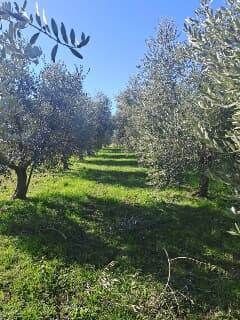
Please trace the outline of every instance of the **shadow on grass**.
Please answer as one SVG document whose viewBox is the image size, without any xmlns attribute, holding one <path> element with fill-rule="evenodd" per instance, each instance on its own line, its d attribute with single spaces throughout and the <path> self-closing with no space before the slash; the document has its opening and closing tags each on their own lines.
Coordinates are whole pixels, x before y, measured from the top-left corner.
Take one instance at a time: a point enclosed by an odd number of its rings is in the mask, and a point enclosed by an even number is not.
<svg viewBox="0 0 240 320">
<path fill-rule="evenodd" d="M 67 262 L 75 262 L 79 264 L 89 264 L 95 267 L 102 267 L 114 259 L 118 261 L 118 268 L 124 272 L 133 268 L 144 274 L 153 276 L 160 281 L 165 281 L 167 272 L 166 258 L 163 252 L 163 248 L 167 249 L 170 257 L 187 256 L 216 266 L 216 271 L 211 271 L 207 268 L 198 268 L 195 263 L 181 261 L 174 266 L 172 281 L 174 286 L 180 289 L 185 288 L 186 294 L 190 294 L 202 305 L 225 308 L 238 301 L 240 284 L 239 273 L 239 246 L 236 240 L 226 233 L 232 226 L 233 220 L 222 212 L 207 206 L 198 208 L 162 202 L 156 202 L 149 206 L 136 206 L 127 204 L 110 199 L 102 199 L 89 196 L 85 200 L 81 198 L 72 196 L 66 196 L 59 194 L 43 196 L 24 202 L 9 202 L 1 203 L 0 228 L 1 234 L 13 236 L 18 249 L 28 252 L 35 258 L 46 257 L 50 259 L 57 257 Z M 87 232 L 87 226 L 91 226 L 95 232 L 94 234 Z M 233 259 L 228 257 L 233 254 Z"/>
<path fill-rule="evenodd" d="M 73 171 L 69 173 L 69 176 L 76 178 L 81 178 L 92 181 L 95 181 L 99 183 L 114 185 L 127 187 L 132 188 L 146 188 L 146 172 L 142 172 L 130 171 L 131 172 L 125 171 L 104 170 L 98 169 L 84 168 L 80 171 Z"/>
<path fill-rule="evenodd" d="M 106 160 L 109 159 L 114 160 L 112 159 L 118 160 L 122 160 L 120 159 L 127 160 L 132 160 L 136 161 L 136 157 L 132 154 L 122 154 L 124 153 L 117 154 L 111 153 L 113 154 L 109 153 L 100 153 L 95 156 L 96 160 L 98 158 L 105 158 Z"/>
<path fill-rule="evenodd" d="M 104 147 L 101 151 L 101 153 L 107 152 L 109 154 L 123 153 L 123 150 L 120 148 L 108 147 Z"/>
<path fill-rule="evenodd" d="M 118 154 L 115 152 L 121 152 L 121 149 L 105 148 L 100 154 L 93 158 L 83 160 L 83 164 L 87 165 L 79 171 L 73 171 L 69 174 L 73 177 L 80 177 L 92 181 L 113 185 L 123 186 L 125 187 L 142 188 L 146 187 L 146 172 L 134 171 L 127 171 L 124 167 L 128 166 L 131 167 L 137 167 L 137 161 L 134 155 L 124 154 Z M 114 166 L 119 167 L 120 170 L 103 170 L 101 166 Z M 99 166 L 99 170 L 87 167 L 88 164 L 96 165 Z"/>
<path fill-rule="evenodd" d="M 211 264 L 215 266 L 215 271 L 205 267 L 200 268 L 196 264 L 188 261 L 180 261 L 174 265 L 171 282 L 173 286 L 192 296 L 196 303 L 196 308 L 205 308 L 205 313 L 212 309 L 217 308 L 223 310 L 231 306 L 238 306 L 240 293 L 240 270 L 239 242 L 225 232 L 233 227 L 233 219 L 218 209 L 214 209 L 210 204 L 196 207 L 157 201 L 145 206 L 133 205 L 107 198 L 93 197 L 90 193 L 86 199 L 76 195 L 67 196 L 60 192 L 56 194 L 43 194 L 26 202 L 0 202 L 0 233 L 4 235 L 13 236 L 16 247 L 38 259 L 44 256 L 49 259 L 58 258 L 68 263 L 89 264 L 94 267 L 101 268 L 114 259 L 118 262 L 117 267 L 119 271 L 133 273 L 137 271 L 145 275 L 150 275 L 165 283 L 167 272 L 167 264 L 163 249 L 165 247 L 171 257 L 186 256 Z M 145 173 L 84 168 L 80 172 L 72 171 L 67 174 L 73 177 L 79 177 L 107 184 L 141 188 L 145 187 Z M 110 148 L 108 155 L 100 156 L 111 161 L 114 156 L 110 153 L 117 151 Z M 94 159 L 95 163 L 101 165 L 98 160 Z M 95 231 L 90 233 L 88 228 Z M 118 154 L 115 159 L 120 159 Z"/>
<path fill-rule="evenodd" d="M 109 158 L 109 159 L 96 159 L 92 158 L 94 159 L 86 160 L 82 161 L 87 164 L 92 164 L 102 166 L 132 166 L 137 167 L 137 161 L 134 159 L 131 160 L 123 158 L 123 160 L 118 160 Z M 103 157 L 105 158 L 105 156 Z"/>
<path fill-rule="evenodd" d="M 62 195 L 48 200 L 44 198 L 30 199 L 24 202 L 19 201 L 13 202 L 1 202 L 0 229 L 1 234 L 15 237 L 17 247 L 29 253 L 35 258 L 40 258 L 44 256 L 50 259 L 57 257 L 67 262 L 77 262 L 83 264 L 92 264 L 98 267 L 103 266 L 112 261 L 117 253 L 117 249 L 109 246 L 98 237 L 86 231 L 75 219 L 77 216 L 81 216 L 81 211 L 73 211 L 74 206 L 66 199 Z M 76 217 L 70 215 L 74 212 Z"/>
</svg>

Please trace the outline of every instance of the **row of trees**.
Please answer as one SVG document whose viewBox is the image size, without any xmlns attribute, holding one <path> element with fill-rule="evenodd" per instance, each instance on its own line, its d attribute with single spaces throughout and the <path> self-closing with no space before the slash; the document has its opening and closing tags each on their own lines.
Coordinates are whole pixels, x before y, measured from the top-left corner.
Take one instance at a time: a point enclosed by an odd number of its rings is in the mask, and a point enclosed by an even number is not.
<svg viewBox="0 0 240 320">
<path fill-rule="evenodd" d="M 83 88 L 84 73 L 81 67 L 71 73 L 63 63 L 49 64 L 44 65 L 37 74 L 31 62 L 26 56 L 9 56 L 1 57 L 0 65 L 0 160 L 1 172 L 15 171 L 17 178 L 17 183 L 14 198 L 25 200 L 33 171 L 38 166 L 56 166 L 61 165 L 66 169 L 68 165 L 68 161 L 71 156 L 81 157 L 87 154 L 94 152 L 109 142 L 111 134 L 111 105 L 109 99 L 102 93 L 93 98 L 87 95 Z"/>
<path fill-rule="evenodd" d="M 13 198 L 25 200 L 34 169 L 39 166 L 55 167 L 61 165 L 67 170 L 70 157 L 75 156 L 82 157 L 87 154 L 93 153 L 104 145 L 109 143 L 112 131 L 111 106 L 110 101 L 102 92 L 92 99 L 83 89 L 83 81 L 85 76 L 82 68 L 77 68 L 71 73 L 63 63 L 53 64 L 45 64 L 37 74 L 34 64 L 38 64 L 42 53 L 42 49 L 35 44 L 41 35 L 51 39 L 54 44 L 51 53 L 51 60 L 55 62 L 58 49 L 61 46 L 67 48 L 76 58 L 83 59 L 80 49 L 88 44 L 90 37 L 82 33 L 78 39 L 74 29 L 68 32 L 64 22 L 59 25 L 53 17 L 48 21 L 44 8 L 42 14 L 37 3 L 35 14 L 27 12 L 27 0 L 23 0 L 22 6 L 19 2 L 2 1 L 0 5 L 0 150 L 0 174 L 8 174 L 15 170 L 17 178 L 17 184 Z M 23 31 L 31 28 L 34 32 L 28 42 L 23 37 Z"/>
<path fill-rule="evenodd" d="M 211 9 L 211 0 L 202 0 L 194 18 L 188 19 L 185 24 L 188 41 L 180 41 L 179 33 L 174 22 L 169 20 L 162 21 L 159 25 L 155 37 L 148 40 L 147 45 L 148 49 L 136 75 L 129 82 L 128 87 L 118 96 L 118 108 L 115 118 L 116 126 L 114 138 L 117 143 L 134 150 L 143 164 L 149 168 L 149 179 L 152 184 L 158 186 L 181 184 L 192 174 L 199 176 L 199 186 L 198 195 L 204 197 L 208 195 L 210 179 L 214 176 L 221 178 L 237 187 L 239 180 L 239 101 L 240 35 L 240 4 L 238 0 L 228 0 L 225 7 L 215 10 Z"/>
</svg>

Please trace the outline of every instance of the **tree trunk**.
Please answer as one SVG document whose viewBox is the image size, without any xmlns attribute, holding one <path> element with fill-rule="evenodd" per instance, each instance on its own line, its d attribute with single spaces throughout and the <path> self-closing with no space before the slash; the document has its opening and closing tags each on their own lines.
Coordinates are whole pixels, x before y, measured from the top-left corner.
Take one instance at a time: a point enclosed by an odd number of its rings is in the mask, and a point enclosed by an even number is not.
<svg viewBox="0 0 240 320">
<path fill-rule="evenodd" d="M 199 189 L 197 195 L 200 197 L 208 197 L 209 185 L 210 180 L 208 175 L 208 171 L 211 161 L 211 155 L 209 151 L 207 150 L 206 146 L 202 146 L 199 162 L 199 171 L 200 175 L 199 182 Z"/>
<path fill-rule="evenodd" d="M 15 171 L 17 178 L 17 184 L 15 192 L 13 196 L 13 199 L 18 199 L 25 200 L 26 198 L 27 191 L 28 187 L 27 176 L 27 168 L 25 167 L 19 167 L 15 169 Z"/>
<path fill-rule="evenodd" d="M 62 162 L 63 170 L 69 170 L 69 166 L 68 159 L 67 158 L 63 156 L 62 158 Z"/>
<path fill-rule="evenodd" d="M 209 184 L 209 178 L 206 174 L 202 173 L 200 177 L 199 187 L 198 196 L 201 197 L 206 198 L 208 196 Z"/>
</svg>

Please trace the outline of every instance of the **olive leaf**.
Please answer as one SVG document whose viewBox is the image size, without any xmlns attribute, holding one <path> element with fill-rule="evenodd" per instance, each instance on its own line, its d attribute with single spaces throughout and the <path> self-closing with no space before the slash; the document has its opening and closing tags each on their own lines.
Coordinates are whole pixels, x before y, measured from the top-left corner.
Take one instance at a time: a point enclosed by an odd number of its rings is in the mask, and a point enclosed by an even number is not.
<svg viewBox="0 0 240 320">
<path fill-rule="evenodd" d="M 15 9 L 19 14 L 20 10 L 19 6 L 15 1 L 14 3 Z"/>
<path fill-rule="evenodd" d="M 37 22 L 40 27 L 42 27 L 41 17 L 40 16 L 38 3 L 36 1 L 36 16 L 35 14 L 36 20 Z"/>
<path fill-rule="evenodd" d="M 72 48 L 70 48 L 71 51 L 73 55 L 80 59 L 83 59 L 83 56 L 76 50 Z"/>
<path fill-rule="evenodd" d="M 26 10 L 27 4 L 27 0 L 25 0 L 22 8 L 23 8 L 24 12 Z"/>
<path fill-rule="evenodd" d="M 40 16 L 39 10 L 39 6 L 37 1 L 36 3 L 36 15 Z"/>
<path fill-rule="evenodd" d="M 19 30 L 17 30 L 17 35 L 20 40 L 21 38 L 21 31 Z"/>
<path fill-rule="evenodd" d="M 35 44 L 40 34 L 40 32 L 39 32 L 35 34 L 31 37 L 30 42 L 30 44 L 33 45 Z"/>
<path fill-rule="evenodd" d="M 39 26 L 42 27 L 42 24 L 40 16 L 36 13 L 36 20 Z"/>
<path fill-rule="evenodd" d="M 90 40 L 90 36 L 87 36 L 87 38 L 79 44 L 78 44 L 77 48 L 80 48 L 87 45 L 88 44 Z"/>
<path fill-rule="evenodd" d="M 75 45 L 76 39 L 75 32 L 72 28 L 70 34 L 71 43 L 74 45 Z"/>
<path fill-rule="evenodd" d="M 52 17 L 51 22 L 51 24 L 52 30 L 57 39 L 59 38 L 58 35 L 58 27 L 56 22 Z"/>
<path fill-rule="evenodd" d="M 81 38 L 82 42 L 84 42 L 86 38 L 85 34 L 82 32 Z"/>
<path fill-rule="evenodd" d="M 68 44 L 68 38 L 66 30 L 64 23 L 61 23 L 61 31 L 62 37 L 64 41 L 64 42 Z"/>
<path fill-rule="evenodd" d="M 53 48 L 51 54 L 52 61 L 55 63 L 56 59 L 56 57 L 58 49 L 58 44 L 56 44 Z"/>
<path fill-rule="evenodd" d="M 45 26 L 49 25 L 48 24 L 47 18 L 46 15 L 44 8 L 43 10 L 43 21 Z"/>
</svg>

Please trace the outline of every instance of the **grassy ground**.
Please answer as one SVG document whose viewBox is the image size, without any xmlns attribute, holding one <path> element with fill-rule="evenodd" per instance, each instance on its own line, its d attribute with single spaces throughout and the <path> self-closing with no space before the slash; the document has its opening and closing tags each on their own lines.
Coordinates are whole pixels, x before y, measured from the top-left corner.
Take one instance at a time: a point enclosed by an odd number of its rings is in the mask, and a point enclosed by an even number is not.
<svg viewBox="0 0 240 320">
<path fill-rule="evenodd" d="M 192 197 L 190 191 L 174 189 L 158 191 L 146 186 L 144 169 L 137 167 L 134 155 L 124 153 L 119 150 L 109 148 L 102 151 L 95 157 L 89 158 L 81 163 L 74 163 L 68 172 L 34 177 L 29 200 L 25 202 L 8 200 L 10 188 L 2 189 L 0 201 L 0 319 L 6 320 L 19 319 L 81 319 L 85 320 L 104 319 L 116 320 L 149 319 L 240 319 L 240 261 L 239 240 L 226 233 L 234 223 L 233 217 L 224 209 L 229 206 L 222 197 L 210 200 L 199 200 Z M 169 257 L 186 256 L 208 263 L 201 266 L 195 262 L 180 260 L 172 263 L 171 286 L 175 292 L 164 291 L 168 273 L 168 264 L 163 248 L 167 250 Z"/>
</svg>

